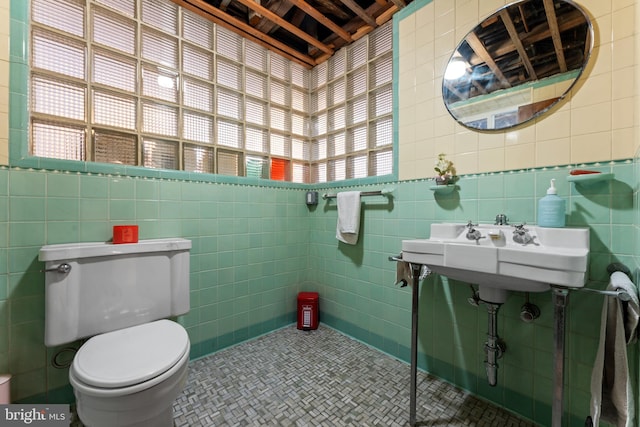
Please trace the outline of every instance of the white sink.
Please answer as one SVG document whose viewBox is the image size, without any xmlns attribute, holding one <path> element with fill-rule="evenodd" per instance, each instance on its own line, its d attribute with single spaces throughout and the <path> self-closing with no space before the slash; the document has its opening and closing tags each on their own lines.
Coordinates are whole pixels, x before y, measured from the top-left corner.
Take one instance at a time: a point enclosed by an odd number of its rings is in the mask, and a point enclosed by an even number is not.
<svg viewBox="0 0 640 427">
<path fill-rule="evenodd" d="M 514 241 L 515 227 L 482 224 L 471 227 L 479 233 L 479 239 L 468 239 L 469 225 L 458 223 L 440 223 L 431 225 L 431 237 L 427 239 L 406 240 L 402 242 L 403 259 L 407 261 L 427 265 L 432 271 L 451 278 L 480 286 L 480 298 L 486 301 L 497 302 L 504 302 L 508 290 L 531 292 L 544 292 L 554 285 L 577 288 L 585 286 L 587 278 L 589 247 L 589 228 L 547 228 L 525 225 L 527 244 Z"/>
</svg>

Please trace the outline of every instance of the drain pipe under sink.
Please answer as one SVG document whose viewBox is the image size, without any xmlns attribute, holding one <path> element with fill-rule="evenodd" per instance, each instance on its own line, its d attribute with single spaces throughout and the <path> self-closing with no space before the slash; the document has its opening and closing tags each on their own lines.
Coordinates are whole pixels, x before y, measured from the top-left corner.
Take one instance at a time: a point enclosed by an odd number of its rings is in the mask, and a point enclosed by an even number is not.
<svg viewBox="0 0 640 427">
<path fill-rule="evenodd" d="M 505 345 L 498 335 L 497 330 L 497 314 L 501 304 L 486 302 L 488 314 L 488 323 L 487 340 L 484 347 L 485 353 L 485 366 L 486 374 L 489 385 L 493 387 L 497 385 L 497 377 L 498 367 L 497 360 L 501 358 L 506 349 Z"/>
</svg>

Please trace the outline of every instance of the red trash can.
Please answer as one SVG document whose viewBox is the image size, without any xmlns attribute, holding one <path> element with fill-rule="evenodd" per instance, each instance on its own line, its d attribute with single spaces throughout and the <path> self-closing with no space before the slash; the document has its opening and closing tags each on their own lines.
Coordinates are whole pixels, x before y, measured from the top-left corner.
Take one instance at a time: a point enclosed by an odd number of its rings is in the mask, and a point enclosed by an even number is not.
<svg viewBox="0 0 640 427">
<path fill-rule="evenodd" d="M 319 297 L 317 292 L 301 292 L 298 294 L 297 305 L 298 309 L 297 324 L 297 329 L 308 330 L 317 329 L 319 321 Z"/>
</svg>

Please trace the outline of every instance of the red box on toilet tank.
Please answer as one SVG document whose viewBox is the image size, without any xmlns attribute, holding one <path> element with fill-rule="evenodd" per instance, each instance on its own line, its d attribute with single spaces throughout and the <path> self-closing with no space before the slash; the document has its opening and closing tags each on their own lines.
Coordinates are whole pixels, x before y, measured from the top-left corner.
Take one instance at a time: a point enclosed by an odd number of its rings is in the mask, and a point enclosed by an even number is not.
<svg viewBox="0 0 640 427">
<path fill-rule="evenodd" d="M 138 225 L 118 225 L 113 227 L 113 244 L 138 243 Z"/>
<path fill-rule="evenodd" d="M 317 329 L 319 321 L 319 296 L 317 292 L 301 292 L 298 294 L 297 305 L 297 329 L 308 330 Z"/>
</svg>

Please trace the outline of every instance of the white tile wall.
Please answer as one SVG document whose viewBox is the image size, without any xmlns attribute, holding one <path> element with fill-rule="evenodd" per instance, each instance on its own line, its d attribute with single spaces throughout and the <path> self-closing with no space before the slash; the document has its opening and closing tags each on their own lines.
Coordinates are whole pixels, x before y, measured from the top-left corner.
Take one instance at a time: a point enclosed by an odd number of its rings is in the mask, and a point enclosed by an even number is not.
<svg viewBox="0 0 640 427">
<path fill-rule="evenodd" d="M 640 0 L 583 0 L 578 2 L 593 20 L 595 37 L 593 53 L 587 69 L 569 95 L 547 115 L 509 132 L 485 133 L 470 131 L 453 120 L 444 107 L 441 97 L 442 76 L 445 65 L 458 42 L 481 19 L 509 2 L 501 0 L 434 0 L 399 22 L 399 80 L 398 85 L 399 179 L 413 179 L 433 176 L 432 166 L 438 153 L 444 152 L 453 160 L 460 174 L 507 170 L 632 158 L 639 145 L 637 140 L 640 111 L 639 85 L 640 33 L 636 23 L 639 19 Z"/>
</svg>

